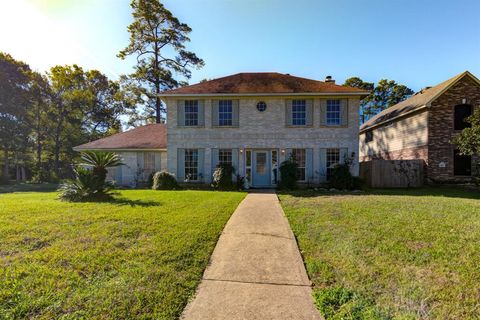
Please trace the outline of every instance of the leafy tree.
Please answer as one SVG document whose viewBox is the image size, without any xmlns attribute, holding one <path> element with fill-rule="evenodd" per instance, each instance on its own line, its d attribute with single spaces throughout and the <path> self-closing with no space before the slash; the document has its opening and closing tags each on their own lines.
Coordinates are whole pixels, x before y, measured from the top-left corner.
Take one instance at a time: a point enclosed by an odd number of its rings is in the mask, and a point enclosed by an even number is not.
<svg viewBox="0 0 480 320">
<path fill-rule="evenodd" d="M 361 108 L 361 119 L 363 123 L 371 117 L 384 110 L 410 97 L 415 92 L 404 85 L 396 83 L 394 80 L 381 79 L 375 87 L 373 83 L 365 82 L 358 77 L 352 77 L 345 81 L 344 85 L 347 86 L 359 88 L 365 90 L 371 91 L 371 94 L 362 100 L 360 108 Z"/>
<path fill-rule="evenodd" d="M 474 114 L 465 120 L 470 123 L 472 127 L 468 127 L 462 130 L 463 131 L 453 139 L 453 143 L 456 144 L 459 150 L 462 154 L 469 155 L 480 155 L 480 109 L 476 108 Z"/>
<path fill-rule="evenodd" d="M 31 71 L 29 67 L 26 63 L 16 60 L 8 54 L 0 52 L 0 144 L 3 150 L 3 179 L 8 180 L 10 171 L 10 165 L 9 152 L 14 152 L 16 162 L 19 160 L 18 153 L 24 151 L 25 144 L 28 139 L 28 128 L 25 124 L 24 120 L 27 112 L 29 99 L 30 75 Z M 17 169 L 17 178 L 18 176 L 18 167 Z"/>
<path fill-rule="evenodd" d="M 191 76 L 190 67 L 201 68 L 204 64 L 203 60 L 197 57 L 193 52 L 186 50 L 185 43 L 190 41 L 188 36 L 192 29 L 186 24 L 181 22 L 158 0 L 133 0 L 131 4 L 134 21 L 127 27 L 130 34 L 130 44 L 117 55 L 123 60 L 130 55 L 136 56 L 137 63 L 132 74 L 125 79 L 126 87 L 139 97 L 137 101 L 141 101 L 147 112 L 146 116 L 155 114 L 156 123 L 161 123 L 161 116 L 165 111 L 158 96 L 161 91 L 173 88 L 185 83 L 174 78 L 174 74 L 180 75 L 187 79 Z"/>
</svg>

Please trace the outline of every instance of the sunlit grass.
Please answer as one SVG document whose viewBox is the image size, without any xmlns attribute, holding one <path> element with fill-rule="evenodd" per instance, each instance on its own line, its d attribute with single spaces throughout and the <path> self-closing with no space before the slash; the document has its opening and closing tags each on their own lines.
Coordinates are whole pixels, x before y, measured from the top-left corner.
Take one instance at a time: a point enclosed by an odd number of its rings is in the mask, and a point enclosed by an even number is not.
<svg viewBox="0 0 480 320">
<path fill-rule="evenodd" d="M 280 196 L 284 208 L 300 246 L 309 275 L 315 284 L 317 298 L 322 298 L 341 288 L 351 292 L 364 306 L 380 311 L 383 316 L 398 318 L 459 319 L 480 318 L 480 206 L 479 193 L 452 189 L 433 189 L 374 192 L 359 195 L 337 194 L 321 194 L 309 192 L 299 192 Z M 352 307 L 347 305 L 339 313 Z M 355 306 L 359 306 L 358 302 L 351 302 Z"/>
<path fill-rule="evenodd" d="M 0 194 L 0 319 L 34 318 L 39 319 L 124 319 L 131 318 L 154 319 L 173 319 L 178 317 L 197 286 L 222 229 L 244 194 L 232 192 L 131 190 L 122 192 L 117 201 L 109 203 L 71 203 L 58 201 L 56 192 Z"/>
</svg>

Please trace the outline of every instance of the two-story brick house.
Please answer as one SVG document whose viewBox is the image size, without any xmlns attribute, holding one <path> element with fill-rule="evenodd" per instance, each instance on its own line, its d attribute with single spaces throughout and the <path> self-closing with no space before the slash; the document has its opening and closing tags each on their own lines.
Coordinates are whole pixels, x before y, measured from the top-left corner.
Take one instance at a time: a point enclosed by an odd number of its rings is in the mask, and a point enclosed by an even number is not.
<svg viewBox="0 0 480 320">
<path fill-rule="evenodd" d="M 241 73 L 164 92 L 160 95 L 167 108 L 167 124 L 150 125 L 134 129 L 76 147 L 76 151 L 93 150 L 106 150 L 118 152 L 123 158 L 124 166 L 112 169 L 109 176 L 119 184 L 133 186 L 140 180 L 145 180 L 152 171 L 166 170 L 176 175 L 179 182 L 210 183 L 216 166 L 221 163 L 230 163 L 239 175 L 246 177 L 251 187 L 275 187 L 280 178 L 279 165 L 292 154 L 299 164 L 298 175 L 300 183 L 317 184 L 327 180 L 333 166 L 347 158 L 352 158 L 352 174 L 358 175 L 358 157 L 359 109 L 360 99 L 370 93 L 358 89 L 337 85 L 329 78 L 324 82 L 277 73 Z"/>
<path fill-rule="evenodd" d="M 424 89 L 408 99 L 383 111 L 362 125 L 360 132 L 360 161 L 368 161 L 374 159 L 400 160 L 417 159 L 424 160 L 426 171 L 426 178 L 432 182 L 466 182 L 470 180 L 475 168 L 476 159 L 466 155 L 462 155 L 452 143 L 452 139 L 462 130 L 470 125 L 464 120 L 473 113 L 475 108 L 480 107 L 480 80 L 469 72 L 465 71 L 433 87 Z"/>
<path fill-rule="evenodd" d="M 210 183 L 215 166 L 220 163 L 231 163 L 238 174 L 246 177 L 252 187 L 274 187 L 280 178 L 278 166 L 292 154 L 299 164 L 298 177 L 300 182 L 313 184 L 326 181 L 334 164 L 341 162 L 347 157 L 353 157 L 352 173 L 358 176 L 358 156 L 359 102 L 368 92 L 353 88 L 337 85 L 329 78 L 324 82 L 277 73 L 241 73 L 164 92 L 160 96 L 167 106 L 167 154 L 168 171 L 175 174 L 179 181 L 185 181 Z"/>
</svg>

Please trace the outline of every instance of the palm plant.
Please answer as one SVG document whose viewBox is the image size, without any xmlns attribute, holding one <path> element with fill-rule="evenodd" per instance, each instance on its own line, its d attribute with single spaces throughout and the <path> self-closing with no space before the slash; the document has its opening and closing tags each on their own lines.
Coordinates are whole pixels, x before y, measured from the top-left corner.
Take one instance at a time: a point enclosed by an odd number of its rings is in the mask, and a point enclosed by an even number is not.
<svg viewBox="0 0 480 320">
<path fill-rule="evenodd" d="M 112 194 L 113 185 L 106 182 L 107 168 L 114 167 L 122 165 L 121 159 L 117 154 L 110 152 L 89 151 L 82 153 L 81 158 L 82 162 L 75 169 L 75 179 L 66 181 L 60 188 L 61 193 L 60 198 L 64 200 L 72 201 L 93 200 L 98 200 L 111 198 Z"/>
</svg>

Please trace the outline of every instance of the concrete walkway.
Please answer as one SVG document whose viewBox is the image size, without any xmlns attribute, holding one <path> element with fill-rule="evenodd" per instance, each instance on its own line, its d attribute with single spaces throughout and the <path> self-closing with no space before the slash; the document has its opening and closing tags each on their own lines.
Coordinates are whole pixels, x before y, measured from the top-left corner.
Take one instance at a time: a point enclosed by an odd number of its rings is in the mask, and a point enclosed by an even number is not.
<svg viewBox="0 0 480 320">
<path fill-rule="evenodd" d="M 250 193 L 238 207 L 228 222 L 217 244 L 196 295 L 184 311 L 182 318 L 187 320 L 204 319 L 322 319 L 313 303 L 310 285 L 295 239 L 275 193 L 273 192 Z"/>
</svg>

